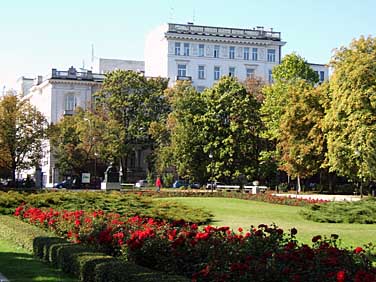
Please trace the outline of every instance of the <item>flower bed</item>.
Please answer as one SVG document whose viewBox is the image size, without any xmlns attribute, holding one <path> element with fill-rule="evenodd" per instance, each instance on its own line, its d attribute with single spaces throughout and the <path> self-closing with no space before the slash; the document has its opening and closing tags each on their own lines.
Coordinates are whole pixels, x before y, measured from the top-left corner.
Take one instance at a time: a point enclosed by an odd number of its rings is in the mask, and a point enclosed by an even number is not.
<svg viewBox="0 0 376 282">
<path fill-rule="evenodd" d="M 127 218 L 114 213 L 74 211 L 41 210 L 36 208 L 20 206 L 16 211 L 15 215 L 33 224 L 53 231 L 77 243 L 89 244 L 109 254 L 121 256 L 140 265 L 159 270 L 191 277 L 193 281 L 360 281 L 376 281 L 376 269 L 372 267 L 370 257 L 370 249 L 358 247 L 354 250 L 339 249 L 336 245 L 337 236 L 335 235 L 328 239 L 318 236 L 314 237 L 312 246 L 298 244 L 295 238 L 297 230 L 293 229 L 287 233 L 275 226 L 261 225 L 246 232 L 240 229 L 235 233 L 227 227 L 216 228 L 209 225 L 202 229 L 195 224 L 188 224 L 184 222 L 168 222 L 135 216 Z"/>
</svg>

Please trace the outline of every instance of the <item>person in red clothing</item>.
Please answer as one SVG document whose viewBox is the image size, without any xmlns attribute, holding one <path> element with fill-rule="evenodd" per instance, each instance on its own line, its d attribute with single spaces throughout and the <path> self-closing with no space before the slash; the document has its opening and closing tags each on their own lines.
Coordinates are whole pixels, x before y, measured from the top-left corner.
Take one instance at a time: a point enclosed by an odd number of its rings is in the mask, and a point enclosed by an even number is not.
<svg viewBox="0 0 376 282">
<path fill-rule="evenodd" d="M 158 176 L 156 180 L 155 186 L 156 184 L 157 190 L 155 191 L 160 192 L 160 190 L 162 186 L 162 182 L 160 177 Z"/>
</svg>

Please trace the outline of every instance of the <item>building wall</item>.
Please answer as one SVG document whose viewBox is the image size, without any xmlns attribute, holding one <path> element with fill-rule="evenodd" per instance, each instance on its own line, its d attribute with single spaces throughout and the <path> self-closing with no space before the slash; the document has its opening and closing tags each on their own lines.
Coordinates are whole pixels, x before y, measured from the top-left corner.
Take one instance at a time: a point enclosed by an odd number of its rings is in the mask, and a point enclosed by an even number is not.
<svg viewBox="0 0 376 282">
<path fill-rule="evenodd" d="M 114 59 L 98 58 L 94 63 L 93 68 L 93 72 L 101 74 L 116 70 L 131 70 L 139 72 L 144 72 L 145 68 L 145 64 L 144 61 L 128 60 Z"/>
<path fill-rule="evenodd" d="M 168 42 L 165 36 L 165 32 L 169 29 L 167 25 L 162 25 L 152 31 L 146 36 L 144 53 L 145 65 L 145 72 L 146 76 L 157 77 L 159 76 L 164 77 L 168 77 L 168 63 L 167 59 L 168 53 Z"/>
<path fill-rule="evenodd" d="M 321 64 L 315 64 L 309 63 L 310 67 L 318 74 L 319 78 L 319 83 L 322 83 L 324 81 L 328 81 L 329 79 L 329 69 L 327 65 Z"/>
<path fill-rule="evenodd" d="M 147 38 L 145 46 L 145 71 L 147 76 L 167 76 L 170 80 L 170 86 L 175 83 L 178 75 L 178 65 L 186 65 L 186 76 L 192 79 L 193 85 L 200 89 L 207 87 L 211 87 L 216 81 L 214 78 L 214 67 L 220 67 L 220 76 L 229 75 L 229 68 L 235 68 L 235 76 L 242 81 L 246 79 L 247 75 L 247 69 L 254 69 L 254 75 L 260 77 L 266 81 L 269 81 L 269 73 L 275 65 L 280 63 L 280 52 L 281 48 L 285 43 L 279 40 L 246 38 L 239 38 L 209 34 L 197 34 L 186 32 L 181 33 L 169 30 L 169 25 L 165 25 L 151 32 Z M 268 48 L 274 50 L 274 61 L 269 63 L 267 53 Z M 256 61 L 252 59 L 252 48 L 257 48 L 258 56 Z M 199 66 L 204 67 L 205 73 L 204 78 L 199 78 Z M 229 57 L 230 46 L 235 48 L 235 55 L 233 59 Z M 214 49 L 216 45 L 220 46 L 218 57 L 214 57 Z M 244 57 L 244 48 L 249 48 L 249 55 L 248 59 Z M 189 44 L 189 54 L 184 54 L 184 45 Z M 180 55 L 176 53 L 175 46 L 176 43 L 180 44 Z M 194 25 L 177 25 L 191 29 L 196 28 Z M 253 32 L 258 33 L 258 30 L 240 30 L 236 32 Z M 204 54 L 200 54 L 199 46 L 204 44 Z M 206 27 L 196 26 L 202 29 L 211 29 L 211 27 Z M 230 29 L 224 28 L 225 33 Z"/>
</svg>

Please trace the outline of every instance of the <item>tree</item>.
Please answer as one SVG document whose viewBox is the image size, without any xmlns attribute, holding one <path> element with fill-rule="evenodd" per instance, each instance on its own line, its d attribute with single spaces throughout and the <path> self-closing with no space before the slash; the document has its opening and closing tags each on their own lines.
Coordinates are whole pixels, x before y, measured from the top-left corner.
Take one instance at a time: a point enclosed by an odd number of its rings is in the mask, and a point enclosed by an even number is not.
<svg viewBox="0 0 376 282">
<path fill-rule="evenodd" d="M 200 117 L 204 114 L 206 109 L 200 94 L 195 89 L 189 81 L 179 82 L 173 87 L 167 90 L 166 94 L 171 105 L 172 111 L 167 120 L 170 133 L 170 142 L 169 146 L 172 156 L 173 164 L 180 176 L 203 183 L 203 181 L 207 179 L 206 166 L 208 163 L 208 156 L 203 152 L 204 145 L 204 141 L 201 134 L 201 124 L 199 123 Z"/>
<path fill-rule="evenodd" d="M 206 89 L 202 94 L 203 101 L 206 107 L 206 111 L 200 118 L 202 140 L 205 140 L 204 151 L 206 155 L 212 154 L 213 158 L 213 162 L 208 166 L 208 172 L 212 172 L 216 180 L 222 179 L 226 181 L 232 181 L 242 176 L 252 179 L 257 173 L 258 160 L 259 152 L 258 147 L 261 124 L 258 110 L 259 104 L 253 95 L 247 92 L 246 88 L 233 77 L 223 77 L 220 81 L 211 88 Z"/>
<path fill-rule="evenodd" d="M 261 162 L 269 164 L 269 167 L 272 167 L 270 160 L 272 160 L 277 163 L 276 166 L 282 168 L 284 167 L 280 149 L 277 151 L 277 145 L 281 140 L 282 135 L 286 129 L 281 127 L 283 121 L 283 117 L 291 105 L 291 91 L 295 92 L 295 87 L 300 84 L 302 79 L 308 86 L 312 86 L 318 82 L 318 76 L 302 57 L 295 54 L 291 54 L 283 57 L 281 64 L 273 68 L 273 77 L 274 83 L 263 88 L 264 99 L 260 111 L 263 124 L 263 130 L 261 136 L 269 141 L 266 148 L 261 153 Z M 287 173 L 291 172 L 289 169 Z"/>
<path fill-rule="evenodd" d="M 15 95 L 6 95 L 0 99 L 0 165 L 10 170 L 13 182 L 16 180 L 16 170 L 28 169 L 39 164 L 42 153 L 42 143 L 45 138 L 48 125 L 45 117 L 33 106 L 30 103 L 27 99 L 22 99 Z"/>
<path fill-rule="evenodd" d="M 289 98 L 284 113 L 281 118 L 280 127 L 280 134 L 277 144 L 277 150 L 280 156 L 280 168 L 293 178 L 297 178 L 298 182 L 298 192 L 301 192 L 300 179 L 314 175 L 320 168 L 324 161 L 326 150 L 322 125 L 322 121 L 325 113 L 325 98 L 324 93 L 320 86 L 316 89 L 304 80 L 298 80 L 288 85 Z"/>
<path fill-rule="evenodd" d="M 332 95 L 332 102 L 325 118 L 325 126 L 327 131 L 328 141 L 328 159 L 331 171 L 337 171 L 340 175 L 348 177 L 353 180 L 362 182 L 366 180 L 376 179 L 376 61 L 376 38 L 370 37 L 362 37 L 357 40 L 353 40 L 349 47 L 342 47 L 336 51 L 332 59 L 333 73 L 330 83 Z"/>
<path fill-rule="evenodd" d="M 131 71 L 118 70 L 107 74 L 101 90 L 98 94 L 98 104 L 113 118 L 121 124 L 124 131 L 125 139 L 123 145 L 120 149 L 121 161 L 123 171 L 127 172 L 127 161 L 129 154 L 137 148 L 148 148 L 154 145 L 149 133 L 149 129 L 151 122 L 163 119 L 169 110 L 168 104 L 164 97 L 163 92 L 167 87 L 168 80 L 163 78 L 148 78 L 138 73 Z"/>
<path fill-rule="evenodd" d="M 57 123 L 51 127 L 50 134 L 50 140 L 52 147 L 53 154 L 56 159 L 56 165 L 59 169 L 60 173 L 67 175 L 81 175 L 82 172 L 91 172 L 95 177 L 97 164 L 103 168 L 107 160 L 113 160 L 119 157 L 120 148 L 124 139 L 124 131 L 121 125 L 115 120 L 107 116 L 98 109 L 94 112 L 90 111 L 84 111 L 78 108 L 73 116 L 65 116 Z"/>
</svg>

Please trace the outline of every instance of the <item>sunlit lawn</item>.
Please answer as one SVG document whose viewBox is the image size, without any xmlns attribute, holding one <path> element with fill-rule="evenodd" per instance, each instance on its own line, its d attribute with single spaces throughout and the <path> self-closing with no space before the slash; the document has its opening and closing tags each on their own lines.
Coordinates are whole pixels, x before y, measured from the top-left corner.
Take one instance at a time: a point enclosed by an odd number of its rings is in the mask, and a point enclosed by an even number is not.
<svg viewBox="0 0 376 282">
<path fill-rule="evenodd" d="M 61 281 L 62 282 L 75 282 L 79 280 L 70 277 L 58 270 L 48 266 L 47 264 L 38 260 L 25 250 L 19 247 L 8 241 L 0 240 L 0 272 L 12 282 L 44 281 L 55 282 Z"/>
<path fill-rule="evenodd" d="M 194 197 L 190 198 L 173 198 L 163 199 L 164 201 L 171 200 L 183 203 L 188 206 L 204 208 L 210 211 L 214 216 L 214 221 L 211 225 L 222 226 L 229 226 L 235 230 L 239 227 L 246 229 L 252 225 L 256 226 L 262 223 L 268 224 L 275 223 L 286 231 L 294 227 L 299 231 L 297 237 L 301 242 L 310 243 L 312 237 L 319 234 L 329 236 L 332 234 L 338 234 L 342 241 L 342 246 L 350 247 L 351 246 L 359 246 L 371 242 L 376 243 L 376 224 L 371 225 L 359 224 L 341 224 L 319 223 L 314 222 L 303 219 L 299 214 L 300 207 L 296 207 L 272 204 L 262 202 L 222 198 L 203 198 Z"/>
</svg>

